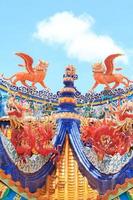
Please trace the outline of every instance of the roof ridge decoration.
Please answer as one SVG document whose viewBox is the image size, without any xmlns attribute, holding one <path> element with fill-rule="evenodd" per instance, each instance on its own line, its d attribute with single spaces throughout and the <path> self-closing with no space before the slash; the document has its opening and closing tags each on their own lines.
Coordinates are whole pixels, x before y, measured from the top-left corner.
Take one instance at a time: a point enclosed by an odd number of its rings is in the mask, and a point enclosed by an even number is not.
<svg viewBox="0 0 133 200">
<path fill-rule="evenodd" d="M 38 91 L 30 88 L 24 88 L 24 89 L 11 85 L 2 79 L 0 79 L 0 86 L 1 90 L 4 95 L 4 101 L 0 105 L 8 108 L 8 116 L 2 113 L 0 120 L 1 134 L 4 134 L 0 138 L 0 163 L 1 173 L 5 174 L 21 187 L 26 193 L 30 195 L 34 194 L 38 195 L 39 188 L 43 188 L 47 183 L 49 175 L 53 173 L 58 164 L 58 160 L 62 154 L 64 146 L 69 138 L 70 146 L 75 160 L 82 176 L 86 177 L 87 182 L 92 188 L 92 190 L 97 190 L 101 198 L 105 197 L 108 191 L 112 191 L 120 185 L 123 185 L 126 180 L 133 178 L 132 168 L 133 166 L 132 145 L 127 147 L 125 155 L 116 156 L 114 153 L 114 159 L 110 154 L 109 157 L 113 160 L 112 163 L 116 162 L 119 160 L 121 164 L 118 171 L 114 169 L 104 170 L 101 165 L 108 167 L 107 161 L 104 156 L 108 156 L 103 154 L 99 156 L 97 151 L 94 152 L 94 144 L 86 143 L 82 139 L 82 135 L 81 126 L 86 122 L 92 125 L 97 121 L 102 125 L 106 125 L 110 123 L 112 116 L 113 123 L 117 121 L 120 122 L 117 127 L 121 131 L 126 131 L 128 139 L 132 139 L 132 131 L 128 132 L 132 124 L 132 94 L 133 90 L 132 85 L 125 89 L 112 90 L 108 91 L 105 90 L 100 93 L 92 93 L 83 95 L 74 87 L 74 82 L 78 77 L 76 73 L 76 68 L 72 65 L 68 65 L 63 76 L 64 87 L 55 95 L 46 90 L 42 91 Z M 12 143 L 14 138 L 12 138 L 13 135 L 20 136 L 17 145 L 20 143 L 20 147 L 24 147 L 21 151 L 21 157 L 19 154 L 18 147 L 14 148 L 16 143 Z M 27 148 L 27 144 L 23 143 L 22 138 L 28 138 L 30 150 L 22 152 L 22 150 Z M 16 162 L 17 158 L 22 159 L 25 165 L 19 167 Z M 35 158 L 36 164 L 33 168 L 33 163 L 29 160 L 33 158 Z M 116 110 L 116 107 L 122 107 L 123 110 Z M 99 117 L 99 113 L 101 110 L 104 114 Z M 51 125 L 55 120 L 56 128 Z M 5 92 L 9 91 L 10 95 L 7 97 Z M 46 115 L 41 111 L 50 111 Z M 97 154 L 97 160 L 93 157 L 96 152 Z M 117 113 L 121 113 L 121 119 L 119 118 Z M 85 111 L 90 114 L 87 116 L 85 115 Z M 122 121 L 123 117 L 129 120 Z M 43 151 L 39 151 L 39 145 Z M 108 144 L 108 140 L 104 141 L 102 140 L 104 142 Z M 45 145 L 41 145 L 43 140 Z M 87 152 L 88 148 L 91 154 Z M 20 93 L 20 89 L 24 90 Z M 43 150 L 47 150 L 48 154 Z M 103 159 L 102 161 L 98 158 Z"/>
</svg>

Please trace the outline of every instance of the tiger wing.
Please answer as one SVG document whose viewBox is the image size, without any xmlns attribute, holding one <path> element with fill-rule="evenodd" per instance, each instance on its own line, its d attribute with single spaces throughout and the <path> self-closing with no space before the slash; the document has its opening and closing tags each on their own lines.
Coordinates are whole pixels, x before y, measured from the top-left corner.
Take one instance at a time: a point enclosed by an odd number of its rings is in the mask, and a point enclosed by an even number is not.
<svg viewBox="0 0 133 200">
<path fill-rule="evenodd" d="M 30 56 L 26 54 L 21 52 L 17 52 L 16 55 L 20 57 L 24 60 L 25 64 L 19 64 L 19 66 L 24 67 L 26 67 L 26 69 L 29 73 L 34 72 L 32 65 L 33 64 L 33 60 Z"/>
<path fill-rule="evenodd" d="M 116 57 L 121 56 L 124 54 L 112 54 L 108 56 L 104 61 L 106 67 L 106 71 L 105 74 L 110 75 L 113 73 L 114 66 L 113 61 Z"/>
</svg>

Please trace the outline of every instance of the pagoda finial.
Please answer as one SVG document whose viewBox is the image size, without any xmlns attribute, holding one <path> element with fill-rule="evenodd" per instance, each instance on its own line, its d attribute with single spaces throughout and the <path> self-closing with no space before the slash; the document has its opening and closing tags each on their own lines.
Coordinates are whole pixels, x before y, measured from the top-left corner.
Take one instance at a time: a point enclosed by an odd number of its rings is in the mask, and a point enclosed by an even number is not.
<svg viewBox="0 0 133 200">
<path fill-rule="evenodd" d="M 60 92 L 59 105 L 61 109 L 61 112 L 75 112 L 74 108 L 76 107 L 76 102 L 75 93 L 76 91 L 74 85 L 74 79 L 75 81 L 78 77 L 76 73 L 76 69 L 75 66 L 70 64 L 71 65 L 66 66 L 65 68 L 65 72 L 63 76 L 63 82 L 65 86 L 64 85 L 64 89 L 63 87 Z"/>
</svg>

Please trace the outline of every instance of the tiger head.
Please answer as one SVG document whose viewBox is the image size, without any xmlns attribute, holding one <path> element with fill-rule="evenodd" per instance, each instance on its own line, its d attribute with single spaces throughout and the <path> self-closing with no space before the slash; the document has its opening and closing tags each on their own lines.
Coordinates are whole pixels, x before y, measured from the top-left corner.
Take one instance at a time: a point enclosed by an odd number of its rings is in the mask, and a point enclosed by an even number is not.
<svg viewBox="0 0 133 200">
<path fill-rule="evenodd" d="M 92 68 L 94 73 L 98 72 L 99 74 L 99 72 L 104 73 L 105 71 L 105 66 L 101 63 L 98 62 L 94 64 L 93 63 Z"/>
</svg>

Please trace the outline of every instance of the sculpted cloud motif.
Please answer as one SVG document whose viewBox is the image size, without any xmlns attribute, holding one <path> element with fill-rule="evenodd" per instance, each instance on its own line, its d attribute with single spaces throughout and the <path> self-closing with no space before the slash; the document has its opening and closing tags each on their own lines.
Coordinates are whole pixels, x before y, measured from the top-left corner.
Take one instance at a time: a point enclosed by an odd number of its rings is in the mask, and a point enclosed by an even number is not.
<svg viewBox="0 0 133 200">
<path fill-rule="evenodd" d="M 102 35 L 98 34 L 93 31 L 93 26 L 95 22 L 93 18 L 91 16 L 84 14 L 86 15 L 75 16 L 73 13 L 69 12 L 60 12 L 46 19 L 39 22 L 37 26 L 37 30 L 34 34 L 35 37 L 39 39 L 43 42 L 53 45 L 57 44 L 58 45 L 62 45 L 62 46 L 66 52 L 68 57 L 75 58 L 81 61 L 85 61 L 89 62 L 93 61 L 97 59 L 102 59 L 106 57 L 107 55 L 118 52 L 120 53 L 124 53 L 124 50 L 118 45 L 115 42 L 110 36 L 106 35 Z"/>
</svg>

